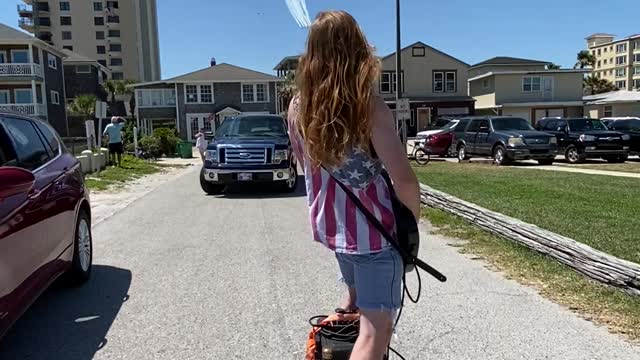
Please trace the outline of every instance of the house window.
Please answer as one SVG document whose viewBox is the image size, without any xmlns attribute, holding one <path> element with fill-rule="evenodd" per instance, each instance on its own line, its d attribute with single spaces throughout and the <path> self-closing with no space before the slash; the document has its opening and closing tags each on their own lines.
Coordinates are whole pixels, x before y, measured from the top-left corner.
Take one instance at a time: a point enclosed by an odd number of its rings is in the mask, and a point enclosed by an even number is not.
<svg viewBox="0 0 640 360">
<path fill-rule="evenodd" d="M 0 51 L 0 63 L 5 63 L 7 62 L 7 58 L 6 51 Z"/>
<path fill-rule="evenodd" d="M 635 66 L 634 71 L 634 75 L 640 75 L 640 66 Z"/>
<path fill-rule="evenodd" d="M 57 91 L 51 90 L 50 93 L 50 102 L 53 104 L 59 105 L 60 103 L 59 93 Z"/>
<path fill-rule="evenodd" d="M 627 44 L 625 43 L 621 44 L 616 45 L 616 53 L 622 53 L 627 51 Z"/>
<path fill-rule="evenodd" d="M 76 73 L 91 73 L 91 66 L 89 65 L 77 65 L 76 68 Z"/>
<path fill-rule="evenodd" d="M 412 48 L 412 56 L 417 57 L 424 57 L 425 55 L 425 47 L 419 46 L 417 46 Z"/>
<path fill-rule="evenodd" d="M 120 37 L 120 30 L 109 30 L 108 35 L 111 38 Z"/>
<path fill-rule="evenodd" d="M 110 65 L 113 66 L 122 66 L 123 64 L 123 62 L 121 58 L 111 58 Z"/>
<path fill-rule="evenodd" d="M 482 88 L 484 89 L 488 89 L 489 87 L 489 81 L 488 79 L 484 79 L 482 83 Z"/>
<path fill-rule="evenodd" d="M 121 44 L 110 44 L 110 46 L 109 51 L 114 52 L 121 52 L 122 50 L 122 48 Z"/>
<path fill-rule="evenodd" d="M 608 50 L 608 48 L 606 47 L 602 50 L 606 53 Z"/>
<path fill-rule="evenodd" d="M 119 23 L 120 21 L 119 16 L 115 15 L 116 16 L 108 16 L 107 18 L 107 22 L 110 23 Z"/>
<path fill-rule="evenodd" d="M 203 103 L 211 103 L 213 102 L 212 91 L 212 85 L 200 85 L 200 102 Z"/>
<path fill-rule="evenodd" d="M 105 35 L 104 31 L 97 31 L 96 30 L 95 35 L 96 40 L 103 40 L 105 39 Z"/>
<path fill-rule="evenodd" d="M 98 54 L 105 54 L 106 52 L 106 47 L 101 45 L 100 45 L 96 47 L 97 53 Z"/>
<path fill-rule="evenodd" d="M 103 6 L 102 2 L 94 2 L 93 5 L 94 11 L 99 12 L 103 10 Z"/>
<path fill-rule="evenodd" d="M 94 17 L 94 25 L 99 26 L 105 25 L 104 24 L 104 18 L 102 17 Z"/>
<path fill-rule="evenodd" d="M 456 80 L 457 76 L 455 71 L 433 71 L 433 92 L 457 92 L 457 85 Z"/>
<path fill-rule="evenodd" d="M 625 77 L 626 75 L 626 68 L 619 68 L 615 70 L 615 73 L 616 77 Z"/>
<path fill-rule="evenodd" d="M 616 81 L 615 84 L 618 89 L 626 89 L 626 81 L 624 80 L 619 80 L 621 81 Z"/>
<path fill-rule="evenodd" d="M 28 50 L 10 50 L 11 56 L 11 62 L 16 63 L 28 63 L 29 61 Z"/>
<path fill-rule="evenodd" d="M 633 49 L 636 50 L 640 50 L 640 40 L 638 40 L 633 42 Z"/>
<path fill-rule="evenodd" d="M 115 80 L 123 80 L 124 78 L 124 74 L 121 72 L 113 72 L 112 75 L 112 79 Z"/>
<path fill-rule="evenodd" d="M 626 56 L 617 56 L 616 59 L 616 65 L 622 65 L 626 64 Z"/>
<path fill-rule="evenodd" d="M 634 79 L 633 82 L 633 88 L 637 90 L 640 90 L 640 79 Z"/>
<path fill-rule="evenodd" d="M 67 45 L 63 46 L 63 49 L 66 49 L 70 51 L 73 51 L 73 46 Z"/>
<path fill-rule="evenodd" d="M 612 117 L 613 115 L 613 109 L 612 105 L 605 105 L 604 108 L 604 117 Z"/>
<path fill-rule="evenodd" d="M 62 1 L 59 3 L 60 9 L 60 11 L 70 11 L 70 3 L 67 1 Z"/>
<path fill-rule="evenodd" d="M 120 8 L 119 7 L 119 2 L 117 1 L 107 1 L 107 8 L 114 9 Z"/>
<path fill-rule="evenodd" d="M 601 54 L 601 49 L 599 49 L 601 48 L 597 49 L 597 55 L 600 56 Z"/>
<path fill-rule="evenodd" d="M 541 78 L 539 77 L 523 77 L 523 81 L 522 86 L 523 92 L 539 92 L 541 89 Z"/>
<path fill-rule="evenodd" d="M 60 24 L 64 26 L 68 26 L 72 25 L 71 21 L 71 17 L 69 16 L 61 16 L 60 19 Z"/>
<path fill-rule="evenodd" d="M 380 93 L 390 93 L 391 91 L 391 74 L 389 73 L 383 73 L 385 72 L 381 73 L 380 84 Z"/>
<path fill-rule="evenodd" d="M 258 102 L 256 103 L 264 102 L 268 102 L 269 98 L 268 85 L 265 83 L 244 83 L 241 88 L 242 92 L 242 103 L 251 103 Z"/>
<path fill-rule="evenodd" d="M 214 103 L 213 94 L 213 86 L 210 84 L 204 84 L 202 85 L 186 85 L 185 89 L 186 99 L 186 103 Z"/>
<path fill-rule="evenodd" d="M 598 68 L 601 67 L 601 62 L 599 59 L 597 62 L 597 66 Z"/>
<path fill-rule="evenodd" d="M 8 90 L 0 90 L 0 104 L 9 104 L 10 98 L 10 91 Z"/>
<path fill-rule="evenodd" d="M 636 63 L 640 63 L 640 54 L 635 54 L 633 56 L 635 64 Z"/>
<path fill-rule="evenodd" d="M 15 89 L 14 92 L 15 103 L 18 104 L 29 104 L 33 103 L 32 98 L 32 93 L 31 89 Z"/>
<path fill-rule="evenodd" d="M 72 38 L 72 32 L 70 31 L 62 31 L 62 39 L 65 40 L 71 40 Z"/>
<path fill-rule="evenodd" d="M 156 107 L 175 106 L 175 89 L 142 89 L 137 91 L 138 98 L 140 102 L 139 107 Z"/>
<path fill-rule="evenodd" d="M 47 55 L 48 65 L 50 68 L 57 69 L 57 61 L 56 56 L 48 53 Z"/>
<path fill-rule="evenodd" d="M 608 59 L 604 59 L 603 62 L 605 66 L 608 62 Z"/>
<path fill-rule="evenodd" d="M 106 60 L 98 60 L 98 63 L 105 67 L 107 67 L 107 63 Z"/>
</svg>

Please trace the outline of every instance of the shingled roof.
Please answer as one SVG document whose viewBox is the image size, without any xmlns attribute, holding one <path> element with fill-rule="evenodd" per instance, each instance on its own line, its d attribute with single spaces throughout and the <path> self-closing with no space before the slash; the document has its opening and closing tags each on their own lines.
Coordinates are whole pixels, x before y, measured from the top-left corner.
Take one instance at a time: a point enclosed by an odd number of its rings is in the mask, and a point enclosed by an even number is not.
<svg viewBox="0 0 640 360">
<path fill-rule="evenodd" d="M 537 60 L 519 58 L 502 56 L 497 56 L 499 57 L 494 57 L 471 66 L 471 69 L 478 67 L 492 65 L 546 65 L 551 64 L 550 62 Z"/>
</svg>

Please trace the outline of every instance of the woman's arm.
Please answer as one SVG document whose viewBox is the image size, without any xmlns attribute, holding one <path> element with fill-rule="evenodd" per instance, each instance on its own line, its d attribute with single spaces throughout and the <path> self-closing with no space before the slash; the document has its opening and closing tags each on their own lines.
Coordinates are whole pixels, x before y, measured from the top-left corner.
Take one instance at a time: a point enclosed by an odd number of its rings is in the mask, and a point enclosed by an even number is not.
<svg viewBox="0 0 640 360">
<path fill-rule="evenodd" d="M 408 161 L 406 150 L 403 145 L 395 129 L 393 115 L 388 107 L 381 98 L 376 98 L 373 120 L 372 139 L 373 146 L 378 156 L 387 170 L 394 184 L 394 188 L 400 201 L 408 207 L 413 213 L 417 221 L 420 217 L 420 192 L 418 180 Z"/>
</svg>

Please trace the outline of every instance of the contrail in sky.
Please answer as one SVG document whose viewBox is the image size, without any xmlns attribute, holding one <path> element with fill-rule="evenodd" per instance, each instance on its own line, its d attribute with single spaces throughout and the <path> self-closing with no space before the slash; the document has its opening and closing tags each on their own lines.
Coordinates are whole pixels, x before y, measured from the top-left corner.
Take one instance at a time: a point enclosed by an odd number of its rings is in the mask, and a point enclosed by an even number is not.
<svg viewBox="0 0 640 360">
<path fill-rule="evenodd" d="M 307 9 L 305 0 L 285 0 L 290 12 L 294 19 L 300 27 L 307 27 L 311 25 L 311 21 Z"/>
</svg>

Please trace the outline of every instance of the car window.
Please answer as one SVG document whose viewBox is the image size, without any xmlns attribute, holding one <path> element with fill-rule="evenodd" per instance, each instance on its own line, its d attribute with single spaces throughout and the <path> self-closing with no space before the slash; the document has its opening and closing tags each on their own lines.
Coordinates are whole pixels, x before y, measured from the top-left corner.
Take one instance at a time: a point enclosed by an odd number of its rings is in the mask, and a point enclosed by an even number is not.
<svg viewBox="0 0 640 360">
<path fill-rule="evenodd" d="M 10 146 L 11 142 L 8 136 L 5 132 L 1 125 L 0 128 L 0 167 L 5 166 L 17 166 L 17 159 L 11 145 Z"/>
<path fill-rule="evenodd" d="M 548 120 L 544 125 L 543 130 L 552 131 L 557 131 L 557 127 L 556 125 L 558 122 L 558 120 Z"/>
<path fill-rule="evenodd" d="M 573 131 L 579 131 L 600 130 L 608 130 L 606 126 L 599 120 L 591 119 L 573 119 L 569 121 L 570 129 Z"/>
<path fill-rule="evenodd" d="M 36 129 L 31 121 L 21 119 L 9 118 L 5 118 L 4 124 L 9 136 L 13 139 L 14 149 L 17 156 L 17 166 L 30 170 L 34 170 L 45 164 L 50 158 L 49 154 Z"/>
<path fill-rule="evenodd" d="M 510 117 L 506 118 L 497 118 L 492 120 L 494 130 L 498 131 L 501 130 L 534 130 L 530 123 L 523 118 L 515 117 Z"/>
<path fill-rule="evenodd" d="M 488 120 L 480 120 L 479 123 L 478 127 L 478 131 L 487 132 L 488 132 L 489 122 Z M 486 129 L 480 129 L 484 127 Z"/>
<path fill-rule="evenodd" d="M 617 130 L 633 130 L 637 131 L 640 130 L 640 120 L 634 120 L 636 119 L 632 120 L 626 120 L 616 121 L 612 123 L 612 126 Z"/>
<path fill-rule="evenodd" d="M 566 129 L 567 124 L 566 120 L 557 120 L 557 121 L 554 127 L 555 127 L 554 131 L 564 131 L 565 127 Z"/>
<path fill-rule="evenodd" d="M 458 124 L 455 126 L 454 131 L 464 131 L 464 130 L 466 126 L 469 122 L 468 118 L 463 120 L 460 120 Z"/>
<path fill-rule="evenodd" d="M 480 120 L 472 120 L 467 130 L 469 132 L 477 132 L 477 131 L 479 127 Z"/>
<path fill-rule="evenodd" d="M 43 123 L 39 122 L 33 122 L 40 131 L 43 136 L 45 141 L 49 147 L 52 152 L 54 157 L 59 154 L 60 143 L 57 137 L 48 126 Z"/>
</svg>

